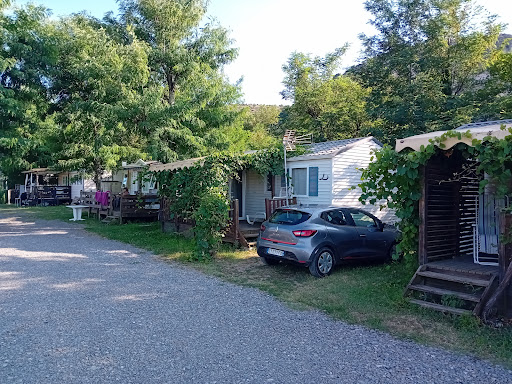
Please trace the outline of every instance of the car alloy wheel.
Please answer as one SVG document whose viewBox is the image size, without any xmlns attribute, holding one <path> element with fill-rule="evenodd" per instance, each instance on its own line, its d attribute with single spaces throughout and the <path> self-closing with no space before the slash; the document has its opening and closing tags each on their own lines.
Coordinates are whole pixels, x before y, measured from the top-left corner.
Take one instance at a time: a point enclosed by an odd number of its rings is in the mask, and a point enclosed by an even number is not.
<svg viewBox="0 0 512 384">
<path fill-rule="evenodd" d="M 334 260 L 333 253 L 328 249 L 321 249 L 317 254 L 311 264 L 309 268 L 312 275 L 316 277 L 322 277 L 326 276 L 330 274 L 333 268 L 334 264 Z"/>
<path fill-rule="evenodd" d="M 324 275 L 328 274 L 331 270 L 333 265 L 333 260 L 332 256 L 329 251 L 325 251 L 320 254 L 320 255 L 317 262 L 319 271 Z"/>
</svg>

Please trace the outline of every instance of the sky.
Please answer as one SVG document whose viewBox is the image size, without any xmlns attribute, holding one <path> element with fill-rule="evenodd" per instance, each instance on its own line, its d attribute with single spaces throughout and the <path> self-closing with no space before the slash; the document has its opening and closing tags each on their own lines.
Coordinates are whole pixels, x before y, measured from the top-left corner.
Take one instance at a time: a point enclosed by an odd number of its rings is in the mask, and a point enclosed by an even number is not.
<svg viewBox="0 0 512 384">
<path fill-rule="evenodd" d="M 284 75 L 281 68 L 292 52 L 296 51 L 310 54 L 321 57 L 348 42 L 351 46 L 342 63 L 343 68 L 357 63 L 361 47 L 357 36 L 361 33 L 371 35 L 373 31 L 367 22 L 371 16 L 364 9 L 364 0 L 210 0 L 207 16 L 216 18 L 222 26 L 230 30 L 230 35 L 234 42 L 234 46 L 239 48 L 239 57 L 224 70 L 232 83 L 243 77 L 242 88 L 245 102 L 251 104 L 286 104 L 278 93 L 283 89 L 282 82 Z M 86 10 L 91 15 L 100 18 L 108 11 L 117 12 L 116 0 L 16 0 L 16 5 L 31 2 L 43 5 L 50 9 L 56 17 Z M 490 13 L 499 15 L 500 22 L 509 24 L 505 32 L 512 34 L 512 0 L 477 0 L 477 4 L 483 5 Z"/>
</svg>

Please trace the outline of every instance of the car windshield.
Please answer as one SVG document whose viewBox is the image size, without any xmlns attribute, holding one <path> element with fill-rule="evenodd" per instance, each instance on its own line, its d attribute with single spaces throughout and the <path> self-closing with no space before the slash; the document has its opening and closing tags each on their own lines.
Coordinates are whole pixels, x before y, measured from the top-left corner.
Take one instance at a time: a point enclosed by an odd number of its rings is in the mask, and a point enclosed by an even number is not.
<svg viewBox="0 0 512 384">
<path fill-rule="evenodd" d="M 269 220 L 269 223 L 294 225 L 299 224 L 309 219 L 311 215 L 308 213 L 295 210 L 287 209 L 277 209 L 274 213 Z"/>
</svg>

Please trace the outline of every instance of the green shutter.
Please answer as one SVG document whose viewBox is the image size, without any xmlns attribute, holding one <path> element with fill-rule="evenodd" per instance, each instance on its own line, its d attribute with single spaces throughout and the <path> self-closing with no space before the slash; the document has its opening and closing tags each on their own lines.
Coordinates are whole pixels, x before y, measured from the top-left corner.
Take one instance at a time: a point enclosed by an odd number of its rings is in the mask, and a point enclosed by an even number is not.
<svg viewBox="0 0 512 384">
<path fill-rule="evenodd" d="M 318 172 L 319 168 L 317 167 L 309 167 L 309 196 L 318 196 Z"/>
</svg>

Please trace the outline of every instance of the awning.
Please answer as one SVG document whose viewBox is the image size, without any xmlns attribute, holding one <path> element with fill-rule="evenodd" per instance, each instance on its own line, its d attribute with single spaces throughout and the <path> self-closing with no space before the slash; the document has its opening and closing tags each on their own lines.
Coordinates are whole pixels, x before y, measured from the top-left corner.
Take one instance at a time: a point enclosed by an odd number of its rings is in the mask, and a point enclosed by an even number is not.
<svg viewBox="0 0 512 384">
<path fill-rule="evenodd" d="M 490 136 L 495 137 L 498 139 L 503 139 L 507 136 L 511 135 L 507 128 L 512 128 L 512 120 L 502 120 L 500 121 L 492 121 L 477 123 L 467 124 L 460 127 L 455 130 L 461 133 L 461 138 L 455 137 L 448 138 L 442 143 L 446 146 L 442 149 L 449 149 L 459 143 L 464 143 L 471 147 L 474 139 L 482 140 L 485 137 Z M 420 150 L 422 145 L 425 146 L 429 145 L 431 140 L 441 136 L 448 131 L 435 131 L 437 132 L 432 132 L 396 140 L 395 150 L 399 152 L 406 148 L 410 148 L 416 151 Z M 471 137 L 465 137 L 463 133 L 470 131 Z M 503 125 L 507 129 L 501 129 Z"/>
<path fill-rule="evenodd" d="M 176 162 L 164 164 L 153 164 L 149 166 L 149 172 L 170 171 L 190 167 L 197 163 L 204 164 L 205 157 L 199 157 L 197 158 L 193 158 Z"/>
<path fill-rule="evenodd" d="M 129 169 L 134 170 L 142 170 L 147 168 L 152 165 L 161 165 L 162 163 L 158 161 L 152 160 L 145 161 L 141 159 L 140 158 L 137 162 L 129 164 L 123 164 L 121 168 L 127 170 Z"/>
<path fill-rule="evenodd" d="M 61 173 L 61 171 L 51 170 L 53 169 L 47 168 L 36 168 L 29 170 L 21 172 L 24 174 L 28 174 L 45 175 L 55 175 Z"/>
</svg>

